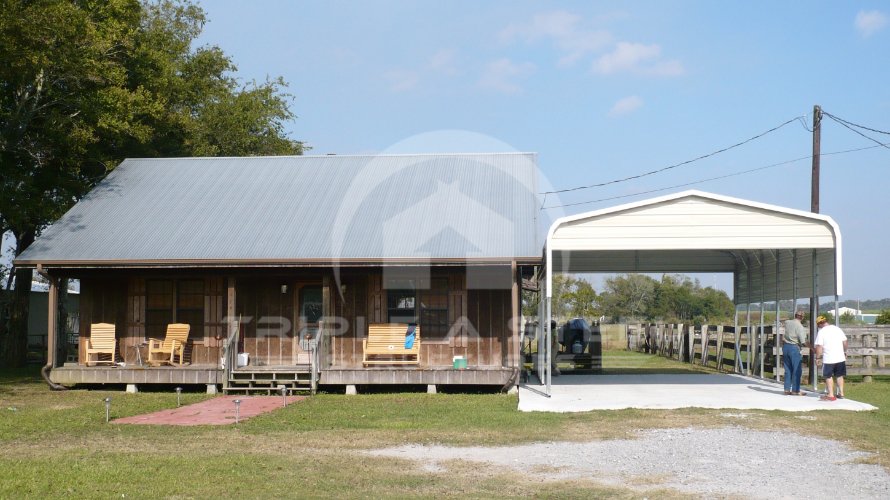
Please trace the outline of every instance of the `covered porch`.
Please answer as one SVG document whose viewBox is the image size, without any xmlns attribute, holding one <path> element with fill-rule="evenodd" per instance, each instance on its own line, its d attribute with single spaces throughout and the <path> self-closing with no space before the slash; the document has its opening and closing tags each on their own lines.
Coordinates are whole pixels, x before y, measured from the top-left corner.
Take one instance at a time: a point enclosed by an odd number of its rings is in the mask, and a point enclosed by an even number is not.
<svg viewBox="0 0 890 500">
<path fill-rule="evenodd" d="M 290 391 L 315 391 L 320 386 L 397 385 L 506 385 L 516 378 L 519 364 L 519 297 L 520 265 L 369 266 L 334 269 L 327 267 L 196 269 L 55 270 L 51 277 L 51 296 L 58 301 L 58 283 L 62 277 L 81 280 L 80 333 L 73 346 L 65 345 L 63 349 L 76 354 L 62 357 L 62 342 L 72 343 L 55 332 L 51 337 L 56 345 L 49 347 L 49 381 L 63 385 L 89 384 L 166 385 L 201 384 L 220 387 L 225 391 L 273 391 L 284 385 Z M 366 364 L 363 345 L 371 325 L 390 322 L 418 324 L 420 333 L 416 363 Z M 165 339 L 165 327 L 173 322 L 191 325 L 181 365 L 177 356 L 172 363 L 148 363 L 147 343 L 150 338 Z M 116 347 L 114 354 L 86 354 L 93 326 L 98 323 L 114 324 Z M 50 309 L 51 323 L 58 326 L 57 305 Z"/>
</svg>

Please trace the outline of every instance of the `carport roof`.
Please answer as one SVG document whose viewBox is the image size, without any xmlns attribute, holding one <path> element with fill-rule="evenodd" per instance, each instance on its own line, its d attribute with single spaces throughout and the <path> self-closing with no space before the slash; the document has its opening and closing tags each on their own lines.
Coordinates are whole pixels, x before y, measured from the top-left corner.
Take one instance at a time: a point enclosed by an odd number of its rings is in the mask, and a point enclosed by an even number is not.
<svg viewBox="0 0 890 500">
<path fill-rule="evenodd" d="M 828 216 L 693 190 L 561 218 L 552 224 L 546 239 L 547 289 L 550 294 L 553 272 L 733 272 L 735 287 L 734 300 L 738 304 L 811 297 L 815 288 L 818 296 L 841 295 L 841 237 L 838 225 Z"/>
</svg>

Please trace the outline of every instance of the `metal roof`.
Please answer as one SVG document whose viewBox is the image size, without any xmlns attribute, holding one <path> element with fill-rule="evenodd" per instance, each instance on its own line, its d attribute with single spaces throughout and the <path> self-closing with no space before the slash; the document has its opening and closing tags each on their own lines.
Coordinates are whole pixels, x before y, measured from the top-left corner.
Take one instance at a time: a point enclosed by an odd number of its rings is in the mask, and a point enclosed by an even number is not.
<svg viewBox="0 0 890 500">
<path fill-rule="evenodd" d="M 828 216 L 693 190 L 661 197 L 562 218 L 554 222 L 549 231 L 546 243 L 548 277 L 557 272 L 728 272 L 734 273 L 736 303 L 747 303 L 806 297 L 842 294 L 842 250 L 840 229 L 833 219 Z"/>
<path fill-rule="evenodd" d="M 476 262 L 541 259 L 536 232 L 536 155 L 532 153 L 501 153 L 493 154 L 463 154 L 127 159 L 18 257 L 17 265 L 110 265 L 165 264 L 170 265 L 275 263 L 408 261 L 413 262 Z"/>
</svg>

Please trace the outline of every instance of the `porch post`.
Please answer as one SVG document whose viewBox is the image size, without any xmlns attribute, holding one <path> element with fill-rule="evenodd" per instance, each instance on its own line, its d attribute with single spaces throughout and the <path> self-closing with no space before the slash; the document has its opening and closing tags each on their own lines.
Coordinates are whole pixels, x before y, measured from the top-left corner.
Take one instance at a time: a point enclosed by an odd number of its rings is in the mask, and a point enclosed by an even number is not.
<svg viewBox="0 0 890 500">
<path fill-rule="evenodd" d="M 325 274 L 322 279 L 322 316 L 319 321 L 319 329 L 316 341 L 316 348 L 318 352 L 315 359 L 319 365 L 330 366 L 332 361 L 327 358 L 330 353 L 326 339 L 326 333 L 327 323 L 333 313 L 331 284 L 332 280 L 330 274 Z M 421 365 L 421 354 L 418 354 L 418 364 Z M 315 369 L 320 369 L 320 366 Z"/>
<path fill-rule="evenodd" d="M 224 390 L 229 388 L 229 374 L 237 367 L 237 345 L 240 332 L 240 323 L 236 318 L 236 283 L 234 277 L 230 276 L 227 279 L 226 304 L 226 316 L 228 320 L 225 342 L 224 357 L 224 377 L 223 384 Z"/>
<path fill-rule="evenodd" d="M 520 345 L 521 326 L 520 301 L 520 284 L 521 276 L 518 270 L 517 264 L 514 259 L 511 263 L 512 281 L 512 309 L 511 328 L 512 332 L 507 362 L 509 366 L 519 369 L 524 368 L 521 366 Z"/>
<path fill-rule="evenodd" d="M 48 349 L 46 366 L 51 369 L 56 367 L 56 349 L 58 326 L 58 278 L 53 277 L 49 277 L 48 304 L 47 346 Z"/>
</svg>

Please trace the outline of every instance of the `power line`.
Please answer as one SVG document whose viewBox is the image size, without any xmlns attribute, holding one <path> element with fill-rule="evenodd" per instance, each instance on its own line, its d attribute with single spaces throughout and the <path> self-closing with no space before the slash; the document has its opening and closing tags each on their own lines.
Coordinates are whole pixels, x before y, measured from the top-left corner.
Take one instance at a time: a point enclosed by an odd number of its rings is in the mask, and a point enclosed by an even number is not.
<svg viewBox="0 0 890 500">
<path fill-rule="evenodd" d="M 644 177 L 689 164 L 724 152 L 746 144 L 778 130 L 791 123 L 800 120 L 806 116 L 799 116 L 790 119 L 779 125 L 747 139 L 724 148 L 699 156 L 695 158 L 644 173 L 600 183 L 557 190 L 548 191 L 540 193 L 544 195 L 561 193 L 600 187 L 636 179 Z"/>
<path fill-rule="evenodd" d="M 823 110 L 823 114 L 828 116 L 837 121 L 839 121 L 852 126 L 874 132 L 886 135 L 890 135 L 890 132 L 885 131 L 876 129 L 861 125 L 856 124 L 832 114 Z"/>
<path fill-rule="evenodd" d="M 801 157 L 755 168 L 715 177 L 645 191 L 629 194 L 616 196 L 581 202 L 555 205 L 544 207 L 543 204 L 541 210 L 584 205 L 654 193 L 703 183 L 741 175 L 785 165 L 801 161 L 812 159 L 812 155 Z M 825 153 L 822 153 L 822 156 L 836 155 L 855 152 L 872 149 L 879 147 L 887 147 L 890 143 L 880 143 L 877 145 Z"/>
<path fill-rule="evenodd" d="M 858 127 L 875 132 L 890 135 L 890 133 L 854 124 L 826 112 L 822 113 L 849 130 L 877 144 L 890 149 L 890 146 L 879 141 L 861 132 L 853 127 Z"/>
</svg>

